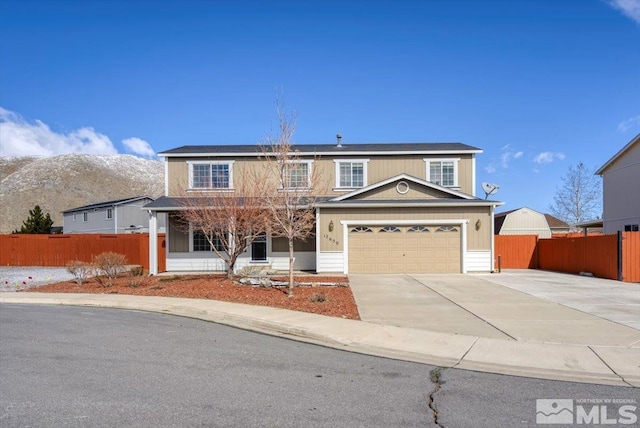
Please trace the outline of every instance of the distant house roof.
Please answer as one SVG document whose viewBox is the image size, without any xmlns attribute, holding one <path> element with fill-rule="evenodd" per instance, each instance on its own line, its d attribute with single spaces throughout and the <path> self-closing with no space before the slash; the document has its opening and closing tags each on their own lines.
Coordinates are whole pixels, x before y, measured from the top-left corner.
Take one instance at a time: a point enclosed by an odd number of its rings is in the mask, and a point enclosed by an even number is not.
<svg viewBox="0 0 640 428">
<path fill-rule="evenodd" d="M 293 150 L 304 154 L 318 155 L 339 154 L 348 155 L 382 153 L 388 154 L 399 153 L 407 154 L 412 153 L 427 154 L 482 153 L 481 149 L 457 142 L 449 142 L 447 143 L 384 143 L 362 144 L 304 144 L 291 146 Z M 190 145 L 168 150 L 158 154 L 158 156 L 171 157 L 184 157 L 198 155 L 227 156 L 254 156 L 263 153 L 263 147 L 259 145 Z"/>
<path fill-rule="evenodd" d="M 606 169 L 614 162 L 619 158 L 633 146 L 640 142 L 640 134 L 638 134 L 626 145 L 620 150 L 595 172 L 595 175 L 600 175 L 602 176 Z"/>
<path fill-rule="evenodd" d="M 549 214 L 544 213 L 544 215 L 550 228 L 553 230 L 554 229 L 563 229 L 570 228 L 570 225 L 564 221 L 557 218 Z"/>
<path fill-rule="evenodd" d="M 83 211 L 113 206 L 127 204 L 141 200 L 149 199 L 149 200 L 153 201 L 153 198 L 146 196 L 140 196 L 136 197 L 115 200 L 97 203 L 69 209 L 62 212 L 63 214 L 72 212 Z"/>
</svg>

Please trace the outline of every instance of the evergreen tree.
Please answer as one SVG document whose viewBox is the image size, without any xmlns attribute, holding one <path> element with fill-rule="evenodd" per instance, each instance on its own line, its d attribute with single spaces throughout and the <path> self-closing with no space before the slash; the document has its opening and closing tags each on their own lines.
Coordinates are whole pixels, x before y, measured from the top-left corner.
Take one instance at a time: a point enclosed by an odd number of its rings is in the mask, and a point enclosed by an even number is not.
<svg viewBox="0 0 640 428">
<path fill-rule="evenodd" d="M 36 205 L 33 210 L 29 210 L 29 217 L 24 221 L 20 230 L 13 233 L 30 234 L 49 234 L 51 230 L 53 223 L 49 213 L 44 214 L 39 205 Z"/>
</svg>

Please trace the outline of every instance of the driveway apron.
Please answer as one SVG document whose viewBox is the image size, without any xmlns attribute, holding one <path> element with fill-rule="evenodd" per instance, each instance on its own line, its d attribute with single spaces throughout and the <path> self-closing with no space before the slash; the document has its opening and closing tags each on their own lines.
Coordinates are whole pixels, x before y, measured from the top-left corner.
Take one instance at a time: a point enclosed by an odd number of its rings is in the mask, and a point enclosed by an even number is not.
<svg viewBox="0 0 640 428">
<path fill-rule="evenodd" d="M 478 276 L 457 274 L 413 274 L 409 275 L 350 275 L 350 282 L 361 317 L 365 321 L 450 333 L 524 341 L 615 346 L 629 346 L 640 341 L 640 331 L 602 318 L 487 281 Z"/>
</svg>

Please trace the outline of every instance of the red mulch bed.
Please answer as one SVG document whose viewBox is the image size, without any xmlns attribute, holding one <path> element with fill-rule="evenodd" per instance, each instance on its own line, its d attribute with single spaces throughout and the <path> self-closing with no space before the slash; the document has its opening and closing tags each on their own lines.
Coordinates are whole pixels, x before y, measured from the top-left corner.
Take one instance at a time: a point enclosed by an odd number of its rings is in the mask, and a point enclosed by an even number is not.
<svg viewBox="0 0 640 428">
<path fill-rule="evenodd" d="M 131 277 L 117 278 L 112 286 L 106 285 L 106 279 L 90 278 L 80 286 L 73 281 L 62 282 L 24 290 L 26 292 L 110 294 L 118 294 L 208 299 L 280 308 L 351 319 L 360 319 L 350 286 L 295 286 L 293 298 L 287 297 L 287 289 L 282 287 L 272 288 L 255 287 L 248 285 L 240 285 L 223 275 L 175 275 L 177 276 Z M 308 276 L 296 276 L 295 281 L 301 283 L 323 283 L 348 284 L 348 277 Z M 281 275 L 276 280 L 286 280 Z"/>
</svg>

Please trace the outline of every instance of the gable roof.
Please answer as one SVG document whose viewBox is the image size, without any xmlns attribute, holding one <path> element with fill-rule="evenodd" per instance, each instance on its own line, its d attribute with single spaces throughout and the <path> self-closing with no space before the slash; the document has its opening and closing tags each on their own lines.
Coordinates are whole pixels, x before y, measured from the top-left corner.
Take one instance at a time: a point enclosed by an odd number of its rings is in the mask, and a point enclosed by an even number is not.
<svg viewBox="0 0 640 428">
<path fill-rule="evenodd" d="M 459 206 L 463 205 L 476 206 L 496 206 L 503 205 L 503 202 L 494 201 L 482 199 L 426 181 L 404 173 L 398 175 L 325 201 L 317 202 L 316 205 L 320 207 L 365 207 L 369 208 L 374 207 L 395 207 L 399 206 L 408 207 L 414 207 Z M 380 188 L 394 182 L 395 181 L 406 181 L 442 192 L 450 196 L 445 198 L 425 199 L 380 199 L 372 200 L 352 199 L 356 196 Z"/>
<path fill-rule="evenodd" d="M 148 196 L 139 196 L 135 197 L 115 200 L 96 203 L 79 207 L 69 209 L 61 212 L 64 214 L 77 211 L 83 211 L 100 208 L 126 204 L 146 199 L 153 201 L 154 199 Z"/>
<path fill-rule="evenodd" d="M 478 199 L 476 197 L 441 186 L 431 182 L 426 181 L 404 173 L 403 173 L 371 185 L 349 192 L 332 199 L 330 200 L 335 202 L 342 201 L 353 198 L 353 197 L 370 191 L 382 187 L 395 181 L 403 180 L 410 181 L 416 184 L 443 192 L 452 196 L 464 199 Z"/>
<path fill-rule="evenodd" d="M 627 144 L 612 157 L 602 166 L 596 171 L 594 175 L 598 175 L 602 176 L 605 170 L 613 163 L 619 158 L 634 145 L 640 142 L 640 132 Z"/>
<path fill-rule="evenodd" d="M 448 143 L 383 143 L 361 144 L 343 144 L 339 145 L 331 144 L 309 144 L 293 145 L 291 149 L 302 154 L 315 155 L 354 155 L 377 154 L 448 154 L 471 153 L 482 153 L 481 149 L 460 143 L 452 142 Z M 176 148 L 159 153 L 158 156 L 167 157 L 214 156 L 255 156 L 263 153 L 263 147 L 259 145 L 191 145 Z"/>
</svg>

